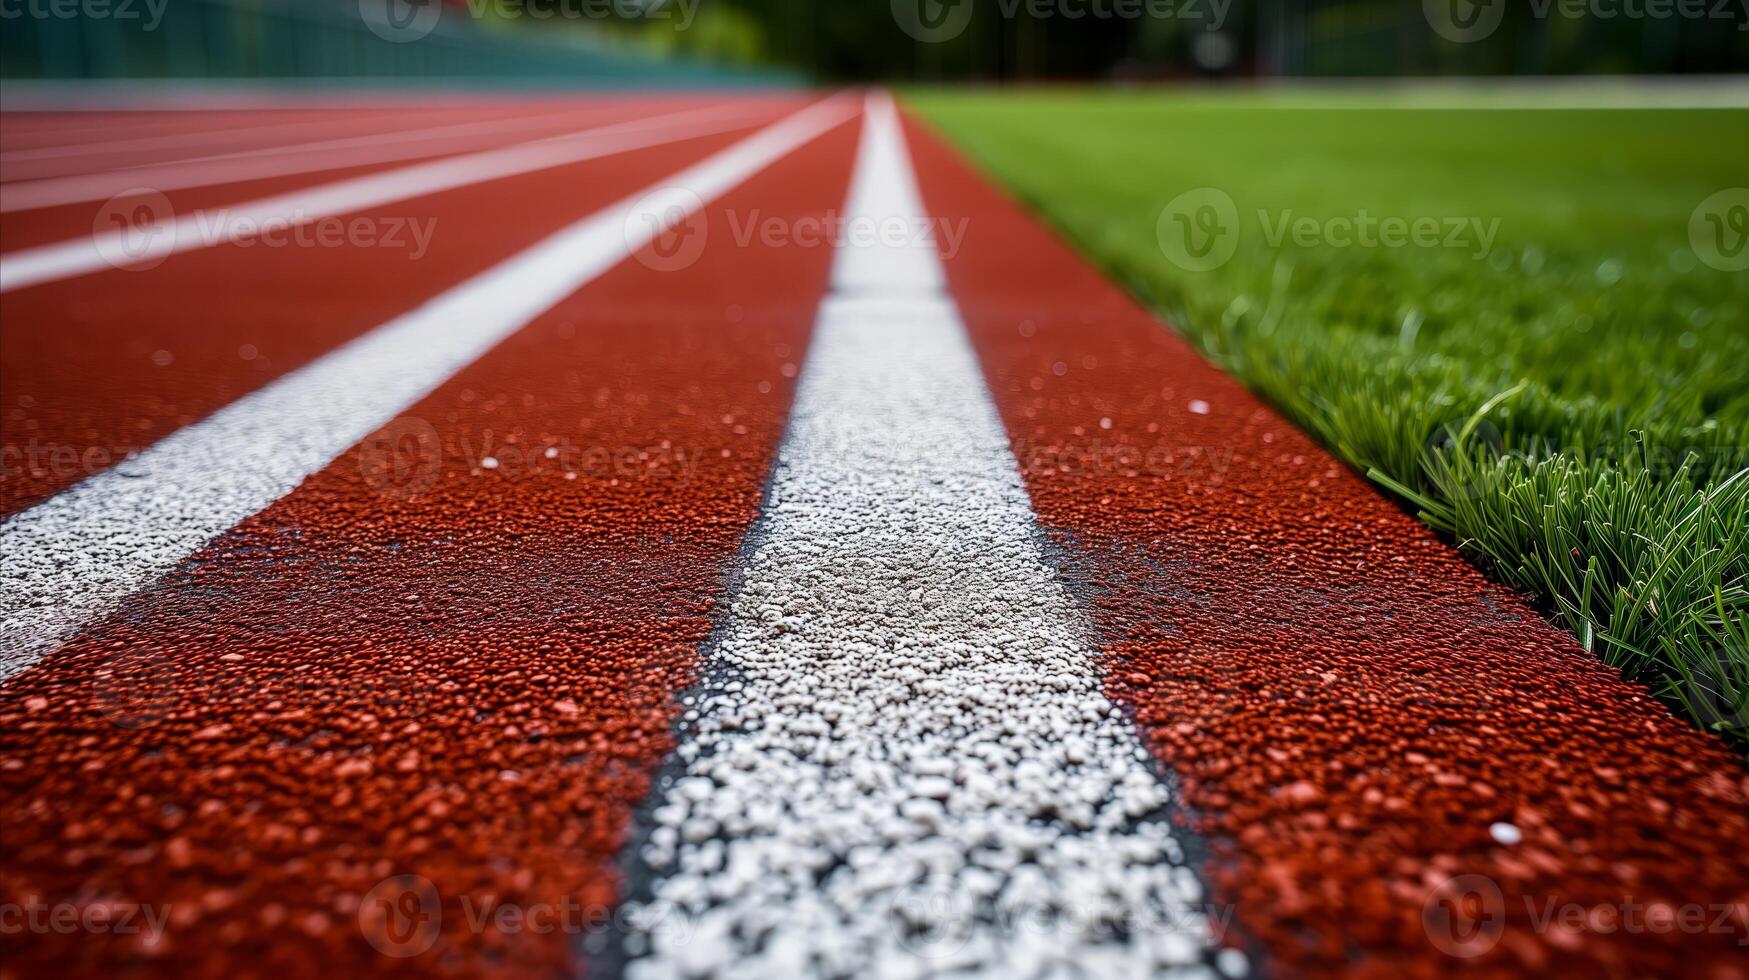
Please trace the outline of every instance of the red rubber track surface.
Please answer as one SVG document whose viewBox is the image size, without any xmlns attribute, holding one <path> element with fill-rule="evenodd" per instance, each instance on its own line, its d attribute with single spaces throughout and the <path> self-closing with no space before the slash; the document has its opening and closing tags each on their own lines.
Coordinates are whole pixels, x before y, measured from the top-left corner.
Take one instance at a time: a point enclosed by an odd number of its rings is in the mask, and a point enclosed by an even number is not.
<svg viewBox="0 0 1749 980">
<path fill-rule="evenodd" d="M 335 139 L 389 134 L 433 127 L 520 117 L 525 119 L 554 114 L 550 108 L 546 113 L 523 111 L 494 115 L 478 112 L 415 113 L 391 119 L 340 116 L 287 125 L 238 123 L 221 129 L 122 136 L 26 150 L 6 150 L 6 183 L 91 174 L 146 165 L 177 163 L 223 154 L 288 148 Z"/>
<path fill-rule="evenodd" d="M 1041 523 L 1085 588 L 1104 645 L 1111 697 L 1130 707 L 1155 754 L 1179 775 L 1213 849 L 1209 870 L 1219 901 L 1234 903 L 1237 923 L 1264 944 L 1276 973 L 1391 977 L 1506 974 L 1744 977 L 1749 961 L 1738 944 L 1749 927 L 1749 775 L 1738 758 L 1577 647 L 1506 588 L 1490 583 L 1433 535 L 1211 365 L 915 123 L 908 130 L 926 204 L 941 220 L 968 222 L 963 246 L 946 266 Z M 1499 887 L 1503 932 L 1486 952 L 1465 960 L 1433 945 L 1447 878 L 1482 874 Z M 1629 902 L 1737 916 L 1729 933 L 1627 932 L 1607 912 Z M 1605 910 L 1580 928 L 1533 928 L 1551 901 Z M 1494 820 L 1522 828 L 1522 844 L 1500 847 L 1488 833 Z M 1477 902 L 1465 907 L 1489 922 L 1495 911 Z"/>
<path fill-rule="evenodd" d="M 146 135 L 221 132 L 238 127 L 265 125 L 293 125 L 337 119 L 341 112 L 352 118 L 390 120 L 409 110 L 373 105 L 338 109 L 331 106 L 312 105 L 293 107 L 226 107 L 206 109 L 115 108 L 100 110 L 18 109 L 0 112 L 0 123 L 6 128 L 0 146 L 10 149 L 97 142 L 108 139 Z M 435 111 L 470 107 L 424 103 L 419 108 Z"/>
<path fill-rule="evenodd" d="M 831 259 L 830 248 L 738 247 L 719 216 L 727 212 L 818 218 L 844 201 L 858 127 L 845 123 L 711 205 L 708 247 L 694 266 L 666 273 L 628 261 L 554 308 L 407 413 L 435 428 L 437 444 L 369 440 L 201 552 L 174 575 L 0 689 L 0 834 L 9 850 L 0 882 L 5 901 L 169 903 L 171 927 L 157 949 L 113 935 L 9 937 L 6 974 L 110 975 L 141 966 L 148 975 L 576 975 L 580 938 L 560 932 L 470 930 L 467 916 L 495 899 L 521 907 L 612 906 L 617 888 L 612 862 L 669 741 L 674 692 L 689 682 L 728 568 L 757 510 Z M 360 929 L 360 898 L 386 876 L 423 874 L 441 896 L 442 928 L 430 950 L 404 961 L 378 954 Z M 431 471 L 436 484 L 410 497 L 406 480 Z"/>
<path fill-rule="evenodd" d="M 378 218 L 415 218 L 434 223 L 428 250 L 415 261 L 410 230 L 399 233 L 407 247 L 344 248 L 230 243 L 178 253 L 146 271 L 115 270 L 19 289 L 0 298 L 7 329 L 0 333 L 0 389 L 6 392 L 0 423 L 5 471 L 0 483 L 0 514 L 11 514 L 117 462 L 131 449 L 141 448 L 420 303 L 594 211 L 644 188 L 744 136 L 745 130 L 692 139 L 468 186 L 359 213 Z M 771 119 L 803 103 L 772 104 Z"/>
<path fill-rule="evenodd" d="M 360 165 L 292 175 L 227 182 L 164 192 L 164 198 L 170 202 L 170 210 L 158 219 L 158 199 L 147 194 L 118 195 L 103 199 L 0 214 L 0 256 L 27 249 L 54 244 L 93 234 L 100 222 L 112 221 L 111 215 L 125 214 L 138 204 L 145 204 L 159 221 L 204 210 L 216 216 L 216 209 L 300 189 L 454 154 L 434 154 L 428 157 L 412 158 L 388 164 Z"/>
<path fill-rule="evenodd" d="M 540 114 L 565 108 L 563 103 L 548 102 L 524 106 L 414 105 L 402 109 L 339 108 L 32 113 L 0 112 L 0 152 L 29 154 L 28 161 L 40 151 L 69 151 L 62 159 L 83 168 L 104 155 L 115 157 L 110 166 L 143 162 L 140 149 L 102 149 L 119 142 L 146 139 L 164 143 L 166 147 L 149 151 L 151 161 L 183 159 L 187 156 L 252 149 L 372 133 L 414 129 L 434 125 Z M 43 175 L 29 171 L 9 172 L 4 176 L 7 181 Z M 46 163 L 46 159 L 31 160 L 32 167 Z"/>
<path fill-rule="evenodd" d="M 423 161 L 487 150 L 686 108 L 684 104 L 655 107 L 640 103 L 616 102 L 594 105 L 588 109 L 553 115 L 544 123 L 527 129 L 418 143 L 430 151 L 388 162 L 333 167 L 288 175 L 231 180 L 164 192 L 174 214 L 185 215 L 200 210 L 232 205 L 371 173 L 410 166 Z M 109 198 L 0 214 L 0 253 L 55 243 L 92 234 L 99 216 L 118 212 L 130 199 Z M 244 173 L 250 161 L 240 161 L 239 173 Z M 150 186 L 151 180 L 142 178 L 133 184 Z M 170 214 L 158 215 L 159 221 L 169 220 Z M 454 146 L 447 150 L 444 141 Z"/>
<path fill-rule="evenodd" d="M 266 125 L 285 126 L 321 122 L 334 117 L 333 109 L 310 108 L 304 109 L 222 110 L 120 110 L 63 112 L 51 110 L 21 110 L 0 112 L 0 150 L 8 151 L 99 144 L 119 139 L 177 134 L 219 133 L 238 128 Z M 385 119 L 393 115 L 385 110 L 359 110 L 352 114 L 361 120 L 370 116 Z"/>
</svg>

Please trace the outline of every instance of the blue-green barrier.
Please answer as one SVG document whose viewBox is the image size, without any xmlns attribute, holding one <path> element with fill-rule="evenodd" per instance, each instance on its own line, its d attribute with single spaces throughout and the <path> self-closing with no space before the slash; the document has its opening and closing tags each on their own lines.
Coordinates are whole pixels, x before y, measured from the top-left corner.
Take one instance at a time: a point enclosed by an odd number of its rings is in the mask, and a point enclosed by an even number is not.
<svg viewBox="0 0 1749 980">
<path fill-rule="evenodd" d="M 794 84 L 801 78 L 777 71 L 668 58 L 587 44 L 575 30 L 569 42 L 541 40 L 529 30 L 490 30 L 470 17 L 467 5 L 420 6 L 418 0 L 0 0 L 0 77 L 15 79 L 260 79 L 313 82 L 366 79 L 443 79 L 591 85 L 653 85 Z"/>
</svg>

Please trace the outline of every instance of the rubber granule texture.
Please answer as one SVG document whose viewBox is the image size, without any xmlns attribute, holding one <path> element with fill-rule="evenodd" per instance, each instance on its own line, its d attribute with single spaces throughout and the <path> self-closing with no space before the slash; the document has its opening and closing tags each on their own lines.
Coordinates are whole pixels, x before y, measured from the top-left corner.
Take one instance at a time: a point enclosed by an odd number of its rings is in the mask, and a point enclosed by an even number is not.
<svg viewBox="0 0 1749 980">
<path fill-rule="evenodd" d="M 1265 968 L 1284 975 L 1440 976 L 1461 968 L 1492 974 L 1746 976 L 1749 914 L 1749 778 L 1740 759 L 1576 646 L 1507 588 L 1490 583 L 1426 529 L 1214 368 L 919 126 L 908 129 L 926 204 L 939 221 L 965 221 L 965 241 L 946 266 L 1039 517 L 1094 611 L 1113 699 L 1130 707 L 1155 753 L 1177 773 L 1215 848 L 1208 877 L 1244 927 L 1274 955 Z"/>
<path fill-rule="evenodd" d="M 617 897 L 613 858 L 670 742 L 674 692 L 689 684 L 728 566 L 756 512 L 827 273 L 828 250 L 735 245 L 724 233 L 690 267 L 666 272 L 629 260 L 550 311 L 288 496 L 225 535 L 164 581 L 0 689 L 0 830 L 8 852 L 0 887 L 5 902 L 168 905 L 169 928 L 155 946 L 141 936 L 25 934 L 9 939 L 5 972 L 113 976 L 133 967 L 164 976 L 429 974 L 571 976 L 588 936 Z M 856 127 L 843 125 L 757 175 L 710 210 L 819 217 L 843 201 Z M 379 913 L 377 900 L 404 901 L 436 904 L 409 932 Z M 531 916 L 505 928 L 492 910 L 503 905 Z"/>
</svg>

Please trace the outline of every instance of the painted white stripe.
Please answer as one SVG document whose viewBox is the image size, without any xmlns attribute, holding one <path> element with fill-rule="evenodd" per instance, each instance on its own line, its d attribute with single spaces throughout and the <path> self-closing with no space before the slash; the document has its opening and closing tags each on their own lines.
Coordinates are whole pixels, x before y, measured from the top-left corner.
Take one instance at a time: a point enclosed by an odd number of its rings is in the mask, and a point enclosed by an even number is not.
<svg viewBox="0 0 1749 980">
<path fill-rule="evenodd" d="M 462 82 L 453 87 L 386 85 L 379 79 L 327 79 L 341 84 L 321 89 L 290 89 L 257 80 L 216 78 L 196 80 L 131 78 L 123 80 L 9 80 L 0 91 L 0 112 L 98 113 L 144 111 L 201 113 L 211 111 L 266 110 L 422 109 L 504 105 L 507 92 Z M 517 91 L 510 97 L 520 104 L 574 104 L 580 96 L 578 90 L 557 89 Z M 737 92 L 786 91 L 793 85 L 737 85 Z M 660 88 L 645 91 L 684 93 L 686 89 Z"/>
<path fill-rule="evenodd" d="M 474 184 L 746 126 L 746 117 L 712 108 L 691 109 L 550 138 L 365 175 L 209 211 L 165 219 L 144 229 L 122 229 L 0 255 L 0 292 L 134 263 L 144 264 L 178 252 L 219 244 L 267 228 L 296 226 L 331 215 L 344 214 Z"/>
<path fill-rule="evenodd" d="M 56 128 L 52 134 L 61 138 L 101 132 L 110 138 L 18 148 L 0 153 L 0 164 L 8 167 L 27 162 L 62 159 L 107 153 L 130 152 L 170 147 L 187 149 L 212 145 L 232 145 L 264 136 L 272 136 L 283 139 L 302 134 L 352 131 L 369 124 L 372 120 L 335 118 L 252 126 L 220 125 L 207 129 L 169 133 L 151 131 L 158 121 L 142 118 L 105 120 L 104 125 Z M 132 131 L 146 131 L 152 135 L 128 137 L 117 135 Z"/>
<path fill-rule="evenodd" d="M 542 115 L 384 132 L 290 145 L 283 145 L 103 170 L 99 172 L 18 180 L 0 185 L 0 214 L 107 198 L 143 186 L 162 192 L 223 183 L 283 176 L 480 149 L 498 135 L 556 126 L 555 116 Z M 0 165 L 6 165 L 6 154 L 0 154 Z"/>
<path fill-rule="evenodd" d="M 621 261 L 660 232 L 792 151 L 856 114 L 855 100 L 841 97 L 819 102 L 666 179 L 658 188 L 587 217 L 366 335 L 159 442 L 133 459 L 16 515 L 0 526 L 0 581 L 7 585 L 0 607 L 0 680 L 29 665 L 69 634 L 182 562 L 199 547 L 280 497 L 565 296 Z"/>
<path fill-rule="evenodd" d="M 113 138 L 16 149 L 0 152 L 0 166 L 11 168 L 34 162 L 52 162 L 97 155 L 117 155 L 157 149 L 195 150 L 216 146 L 254 145 L 250 152 L 293 151 L 303 146 L 327 143 L 328 139 L 310 143 L 291 142 L 292 137 L 310 134 L 323 134 L 332 139 L 354 138 L 362 131 L 387 136 L 419 133 L 420 129 L 394 130 L 397 120 L 374 117 L 335 118 L 252 126 L 231 125 L 192 131 L 152 132 L 157 120 L 121 120 L 101 129 L 85 128 L 67 131 L 68 135 L 107 130 Z M 116 130 L 129 128 L 148 131 L 151 135 L 113 139 Z M 523 117 L 505 122 L 553 118 L 545 117 Z M 271 142 L 261 142 L 258 137 L 274 137 Z M 336 133 L 351 134 L 347 137 L 335 137 Z M 7 178 L 16 179 L 13 171 Z"/>
<path fill-rule="evenodd" d="M 1170 797 L 1125 718 L 1105 696 L 1083 619 L 1043 558 L 1025 489 L 930 245 L 871 245 L 841 249 L 751 555 L 685 724 L 681 776 L 660 789 L 652 827 L 634 860 L 633 883 L 656 876 L 628 911 L 631 921 L 658 922 L 629 939 L 627 977 L 1046 976 L 1129 977 L 1245 971 L 1243 955 L 1214 952 L 1200 885 L 1161 810 Z M 919 228 L 922 213 L 891 103 L 871 102 L 847 214 L 848 229 Z"/>
</svg>

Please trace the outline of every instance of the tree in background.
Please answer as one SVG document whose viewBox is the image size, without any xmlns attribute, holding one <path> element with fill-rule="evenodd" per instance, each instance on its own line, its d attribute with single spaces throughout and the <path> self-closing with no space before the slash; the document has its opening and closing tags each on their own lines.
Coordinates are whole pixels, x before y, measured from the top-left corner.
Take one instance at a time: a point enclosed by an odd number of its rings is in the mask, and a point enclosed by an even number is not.
<svg viewBox="0 0 1749 980">
<path fill-rule="evenodd" d="M 529 7 L 562 7 L 577 11 L 616 8 L 633 16 L 579 18 L 662 50 L 702 57 L 757 61 L 797 68 L 823 81 L 917 80 L 1134 79 L 1209 76 L 1355 76 L 1729 72 L 1749 70 L 1749 18 L 1741 4 L 1704 3 L 1704 16 L 1636 17 L 1623 12 L 1646 7 L 1617 0 L 1549 0 L 1545 3 L 1487 0 L 1217 0 L 864 0 L 858 3 L 796 0 L 637 0 L 526 0 Z M 1486 35 L 1460 41 L 1442 35 L 1431 21 L 1443 17 L 1482 17 Z M 679 19 L 647 16 L 650 11 L 684 3 L 696 10 L 688 27 L 678 30 Z M 952 25 L 943 37 L 921 39 L 905 29 L 906 21 Z"/>
</svg>

